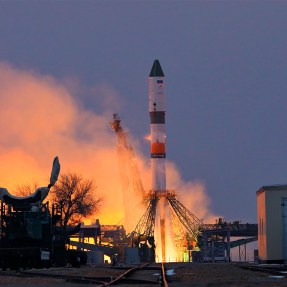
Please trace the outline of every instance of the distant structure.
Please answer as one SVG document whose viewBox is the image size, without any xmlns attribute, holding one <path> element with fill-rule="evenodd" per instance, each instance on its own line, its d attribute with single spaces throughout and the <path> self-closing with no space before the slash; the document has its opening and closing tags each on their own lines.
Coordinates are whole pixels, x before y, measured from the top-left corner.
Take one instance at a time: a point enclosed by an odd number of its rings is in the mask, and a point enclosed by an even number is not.
<svg viewBox="0 0 287 287">
<path fill-rule="evenodd" d="M 274 185 L 272 186 L 262 186 L 257 192 L 258 222 L 258 259 L 260 263 L 287 263 L 287 185 Z"/>
</svg>

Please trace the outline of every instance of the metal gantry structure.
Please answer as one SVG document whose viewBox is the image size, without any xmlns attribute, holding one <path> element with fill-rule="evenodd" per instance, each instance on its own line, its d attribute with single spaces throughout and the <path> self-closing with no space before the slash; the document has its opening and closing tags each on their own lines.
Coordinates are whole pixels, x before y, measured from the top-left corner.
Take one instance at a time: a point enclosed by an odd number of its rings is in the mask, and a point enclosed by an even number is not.
<svg viewBox="0 0 287 287">
<path fill-rule="evenodd" d="M 143 201 L 144 197 L 144 190 L 142 182 L 140 176 L 137 164 L 137 160 L 132 147 L 129 143 L 128 138 L 128 133 L 124 131 L 121 124 L 121 120 L 117 113 L 114 113 L 112 121 L 110 123 L 111 128 L 113 129 L 116 134 L 118 142 L 117 147 L 118 160 L 120 176 L 123 194 L 125 213 L 125 228 L 128 230 L 134 227 L 133 223 L 130 222 L 129 218 L 132 213 L 134 214 L 138 212 L 139 208 L 137 205 Z"/>
<path fill-rule="evenodd" d="M 133 207 L 132 199 L 135 195 L 139 195 L 145 202 L 146 209 L 133 230 L 128 236 L 132 246 L 147 249 L 147 246 L 155 249 L 155 240 L 154 242 L 157 207 L 160 198 L 165 197 L 168 204 L 174 230 L 174 236 L 179 241 L 185 241 L 185 245 L 191 252 L 196 246 L 201 249 L 203 253 L 202 257 L 209 258 L 214 258 L 220 254 L 222 258 L 230 258 L 230 248 L 251 242 L 257 239 L 257 224 L 252 224 L 238 225 L 238 222 L 228 224 L 221 219 L 215 224 L 205 224 L 178 200 L 174 190 L 166 190 L 161 193 L 157 191 L 151 190 L 145 193 L 138 168 L 135 154 L 132 147 L 128 141 L 128 135 L 123 129 L 118 114 L 113 114 L 113 119 L 110 125 L 117 135 L 118 143 L 118 151 L 121 179 L 124 196 L 125 212 L 128 217 L 134 212 L 130 209 Z M 241 242 L 230 242 L 230 236 L 239 236 L 254 237 Z M 153 260 L 149 254 L 149 259 Z"/>
<path fill-rule="evenodd" d="M 143 235 L 147 237 L 154 237 L 155 222 L 156 214 L 156 208 L 158 200 L 159 199 L 155 196 L 152 197 L 151 196 L 148 202 L 148 205 L 144 214 L 139 221 L 136 226 L 135 229 L 136 234 L 141 235 Z"/>
<path fill-rule="evenodd" d="M 118 142 L 118 154 L 120 159 L 119 162 L 120 166 L 121 178 L 124 190 L 124 192 L 133 193 L 138 193 L 144 196 L 144 190 L 142 182 L 140 178 L 139 172 L 135 155 L 132 147 L 128 141 L 128 133 L 124 131 L 122 127 L 120 118 L 117 113 L 114 113 L 112 121 L 110 123 L 111 127 L 115 132 L 117 136 Z"/>
<path fill-rule="evenodd" d="M 156 214 L 157 204 L 159 197 L 165 196 L 169 204 L 169 208 L 171 212 L 172 216 L 172 221 L 178 220 L 181 225 L 181 230 L 183 230 L 187 238 L 191 239 L 194 242 L 198 242 L 198 239 L 202 231 L 206 228 L 202 221 L 198 218 L 185 207 L 181 202 L 177 200 L 174 191 L 169 191 L 164 195 L 159 195 L 159 196 L 155 193 L 150 193 L 147 197 L 147 201 L 148 205 L 144 214 L 136 226 L 135 231 L 138 235 L 149 237 L 154 237 L 154 231 Z"/>
<path fill-rule="evenodd" d="M 173 195 L 167 197 L 173 212 L 177 215 L 176 216 L 185 229 L 187 234 L 193 241 L 198 242 L 198 238 L 201 233 L 205 228 L 203 222 L 187 209 L 180 201 L 176 199 L 175 195 Z"/>
<path fill-rule="evenodd" d="M 168 201 L 173 220 L 173 225 L 177 224 L 181 224 L 181 231 L 184 230 L 185 236 L 195 242 L 198 242 L 198 237 L 204 225 L 201 221 L 177 200 L 174 191 L 168 191 L 161 193 L 157 193 L 152 190 L 145 194 L 142 182 L 140 176 L 135 155 L 133 149 L 128 140 L 128 134 L 124 130 L 121 124 L 121 120 L 118 114 L 114 112 L 113 118 L 110 124 L 117 136 L 118 143 L 117 147 L 119 160 L 119 164 L 121 180 L 124 196 L 125 213 L 130 217 L 132 205 L 132 199 L 135 195 L 139 195 L 146 201 L 146 210 L 131 233 L 131 241 L 134 246 L 144 245 L 148 242 L 152 247 L 154 244 L 154 238 L 157 204 L 160 197 L 166 197 L 167 201 Z"/>
</svg>

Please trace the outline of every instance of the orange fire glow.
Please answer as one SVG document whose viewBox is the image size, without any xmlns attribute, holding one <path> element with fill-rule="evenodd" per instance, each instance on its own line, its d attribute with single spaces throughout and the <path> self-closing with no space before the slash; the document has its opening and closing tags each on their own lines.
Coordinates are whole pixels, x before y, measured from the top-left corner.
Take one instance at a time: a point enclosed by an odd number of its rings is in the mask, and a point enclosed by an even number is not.
<svg viewBox="0 0 287 287">
<path fill-rule="evenodd" d="M 1 87 L 0 96 L 0 127 L 1 131 L 0 144 L 0 184 L 12 193 L 17 185 L 30 183 L 36 180 L 43 186 L 47 185 L 54 156 L 58 155 L 61 163 L 61 172 L 72 171 L 80 173 L 85 177 L 95 179 L 98 187 L 98 193 L 104 197 L 104 202 L 99 216 L 102 224 L 117 224 L 124 216 L 122 206 L 122 196 L 118 168 L 117 169 L 116 139 L 108 124 L 110 114 L 95 114 L 80 107 L 77 103 L 72 94 L 64 85 L 52 78 L 16 69 L 7 64 L 1 63 L 0 68 L 0 83 Z"/>
<path fill-rule="evenodd" d="M 85 177 L 95 179 L 98 187 L 98 194 L 104 197 L 104 202 L 99 214 L 90 220 L 100 219 L 101 224 L 117 224 L 124 216 L 123 200 L 116 149 L 117 141 L 114 132 L 110 130 L 109 123 L 113 111 L 108 106 L 107 100 L 103 105 L 106 109 L 100 114 L 94 113 L 83 108 L 75 99 L 73 92 L 65 86 L 65 84 L 49 76 L 44 76 L 28 71 L 19 70 L 6 63 L 0 63 L 0 128 L 1 132 L 0 143 L 0 186 L 7 188 L 12 194 L 17 185 L 30 183 L 36 180 L 43 186 L 47 185 L 51 169 L 53 158 L 59 156 L 61 167 L 61 172 L 70 171 L 81 173 Z M 187 182 L 183 181 L 177 168 L 173 163 L 167 162 L 167 186 L 172 189 L 176 189 L 183 204 L 199 217 L 208 221 L 213 221 L 215 217 L 208 209 L 210 202 L 204 191 L 204 186 L 200 183 Z M 137 162 L 144 187 L 148 190 L 150 186 L 150 178 L 149 155 L 144 156 L 138 155 Z M 101 87 L 101 92 L 105 91 L 111 103 L 119 102 L 116 92 L 108 87 Z M 97 97 L 99 89 L 95 87 L 93 96 Z M 150 135 L 145 138 L 150 141 Z M 132 219 L 134 215 L 129 215 Z"/>
</svg>

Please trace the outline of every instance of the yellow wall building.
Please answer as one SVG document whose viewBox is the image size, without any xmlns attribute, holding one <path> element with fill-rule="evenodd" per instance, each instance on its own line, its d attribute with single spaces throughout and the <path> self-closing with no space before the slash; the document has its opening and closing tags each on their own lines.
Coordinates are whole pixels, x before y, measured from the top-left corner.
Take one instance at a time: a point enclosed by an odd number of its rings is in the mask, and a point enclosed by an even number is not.
<svg viewBox="0 0 287 287">
<path fill-rule="evenodd" d="M 259 263 L 282 263 L 287 261 L 287 189 L 287 185 L 276 185 L 272 186 L 264 186 L 257 191 L 258 230 L 258 255 Z"/>
</svg>

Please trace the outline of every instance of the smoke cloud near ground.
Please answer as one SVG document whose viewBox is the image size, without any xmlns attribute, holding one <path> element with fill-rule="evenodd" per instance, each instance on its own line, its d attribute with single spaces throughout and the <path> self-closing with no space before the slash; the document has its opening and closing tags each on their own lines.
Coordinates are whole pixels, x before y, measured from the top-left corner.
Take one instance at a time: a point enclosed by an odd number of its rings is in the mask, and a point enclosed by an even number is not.
<svg viewBox="0 0 287 287">
<path fill-rule="evenodd" d="M 61 167 L 61 172 L 70 171 L 81 173 L 85 178 L 94 178 L 98 187 L 97 192 L 104 197 L 104 204 L 101 215 L 106 223 L 115 223 L 123 217 L 121 188 L 119 182 L 115 144 L 115 137 L 109 127 L 109 118 L 105 113 L 107 109 L 100 115 L 87 110 L 76 100 L 70 89 L 52 77 L 39 75 L 33 72 L 16 69 L 5 63 L 0 64 L 0 103 L 0 127 L 1 131 L 0 144 L 0 186 L 5 187 L 12 193 L 17 185 L 26 184 L 37 180 L 42 187 L 48 184 L 53 158 L 59 156 Z M 115 97 L 115 92 L 108 94 Z M 111 212 L 109 206 L 113 207 Z M 117 101 L 116 97 L 113 102 Z"/>
<path fill-rule="evenodd" d="M 113 112 L 118 112 L 115 107 L 121 107 L 121 101 L 116 91 L 107 85 L 102 85 L 89 89 L 90 95 L 102 102 L 103 111 L 100 113 L 85 109 L 71 87 L 67 82 L 58 80 L 50 76 L 42 75 L 33 71 L 20 70 L 6 63 L 0 63 L 0 128 L 1 132 L 0 143 L 0 186 L 6 188 L 12 193 L 18 185 L 30 183 L 37 181 L 42 187 L 48 184 L 53 158 L 59 156 L 61 167 L 61 172 L 70 171 L 80 173 L 86 178 L 91 178 L 96 181 L 97 193 L 105 198 L 100 211 L 92 220 L 99 217 L 102 224 L 117 224 L 124 216 L 123 201 L 116 148 L 116 137 L 109 125 Z M 172 163 L 167 163 L 168 185 L 177 189 L 185 205 L 200 218 L 209 219 L 214 216 L 208 211 L 209 201 L 205 194 L 203 185 L 199 183 L 183 182 L 177 169 Z M 139 156 L 138 163 L 145 189 L 149 188 L 150 177 L 148 156 Z M 99 94 L 106 95 L 101 101 L 99 98 Z M 136 150 L 139 146 L 138 141 L 134 141 Z M 75 89 L 79 92 L 78 85 Z"/>
<path fill-rule="evenodd" d="M 202 220 L 206 223 L 214 223 L 219 216 L 212 213 L 211 208 L 211 202 L 210 198 L 206 195 L 205 191 L 205 187 L 203 183 L 199 181 L 184 181 L 181 176 L 179 170 L 175 165 L 175 164 L 168 160 L 167 165 L 167 186 L 174 190 L 176 194 L 179 201 L 195 215 L 201 220 Z"/>
</svg>

